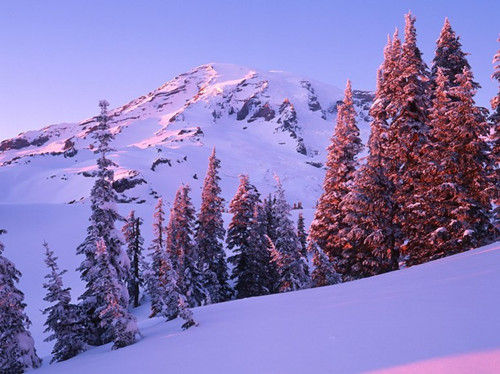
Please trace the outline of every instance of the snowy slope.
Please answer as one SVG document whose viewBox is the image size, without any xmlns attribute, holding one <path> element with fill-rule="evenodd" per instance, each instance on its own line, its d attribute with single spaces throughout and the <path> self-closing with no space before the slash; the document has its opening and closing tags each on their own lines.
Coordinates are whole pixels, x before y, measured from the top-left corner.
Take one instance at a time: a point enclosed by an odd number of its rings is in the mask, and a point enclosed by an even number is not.
<svg viewBox="0 0 500 374">
<path fill-rule="evenodd" d="M 334 127 L 337 101 L 342 99 L 343 90 L 283 72 L 266 72 L 228 64 L 206 64 L 180 75 L 155 90 L 112 111 L 111 127 L 116 136 L 112 158 L 118 165 L 116 172 L 116 188 L 123 200 L 139 202 L 151 200 L 162 194 L 168 201 L 181 182 L 191 183 L 194 191 L 200 189 L 211 147 L 216 146 L 218 155 L 222 162 L 222 186 L 228 200 L 235 189 L 239 173 L 249 173 L 253 182 L 266 194 L 271 188 L 274 173 L 279 173 L 292 202 L 302 200 L 305 206 L 312 206 L 319 195 L 323 176 L 322 164 L 325 158 L 325 150 Z M 24 133 L 0 143 L 0 177 L 3 182 L 0 203 L 65 203 L 79 201 L 86 198 L 92 184 L 92 173 L 95 168 L 95 155 L 90 151 L 95 120 L 91 118 L 78 123 L 63 123 Z M 368 134 L 368 110 L 372 97 L 369 92 L 354 91 L 360 129 L 365 140 Z"/>
<path fill-rule="evenodd" d="M 23 273 L 20 287 L 26 294 L 29 314 L 33 322 L 32 331 L 40 354 L 45 357 L 44 367 L 36 373 L 158 373 L 351 373 L 386 370 L 390 373 L 408 372 L 429 373 L 496 373 L 500 364 L 500 302 L 497 295 L 500 285 L 500 243 L 411 268 L 371 278 L 329 287 L 223 303 L 194 309 L 194 314 L 201 326 L 182 332 L 179 321 L 164 322 L 159 319 L 147 319 L 147 304 L 136 311 L 144 338 L 135 345 L 112 352 L 109 345 L 93 349 L 67 362 L 49 365 L 50 346 L 43 342 L 41 310 L 44 306 L 42 284 L 43 273 L 41 240 L 46 239 L 59 256 L 62 267 L 69 269 L 63 280 L 73 288 L 72 297 L 78 296 L 83 288 L 74 270 L 81 259 L 74 255 L 76 246 L 84 237 L 84 227 L 89 213 L 87 204 L 0 205 L 0 221 L 10 232 L 2 238 L 6 245 L 5 255 L 14 261 Z M 150 238 L 150 218 L 152 207 L 147 204 L 135 205 L 139 215 L 146 218 L 144 229 L 147 243 Z M 313 210 L 305 210 L 306 221 L 310 222 Z M 120 207 L 125 213 L 133 204 L 125 204 Z"/>
</svg>

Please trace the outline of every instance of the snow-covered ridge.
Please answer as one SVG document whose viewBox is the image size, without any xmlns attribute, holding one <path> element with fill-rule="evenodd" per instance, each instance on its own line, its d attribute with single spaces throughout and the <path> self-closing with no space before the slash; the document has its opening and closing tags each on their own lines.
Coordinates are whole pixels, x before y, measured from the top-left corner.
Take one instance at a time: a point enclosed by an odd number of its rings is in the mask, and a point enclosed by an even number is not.
<svg viewBox="0 0 500 374">
<path fill-rule="evenodd" d="M 200 66 L 176 77 L 153 91 L 111 111 L 111 127 L 116 136 L 112 158 L 117 163 L 116 186 L 122 200 L 141 202 L 166 194 L 170 197 L 180 182 L 189 183 L 196 189 L 200 186 L 209 152 L 214 145 L 222 164 L 224 196 L 228 198 L 234 191 L 238 174 L 248 173 L 255 184 L 265 192 L 272 183 L 272 175 L 278 172 L 292 200 L 300 201 L 304 188 L 312 193 L 302 201 L 312 206 L 319 194 L 323 173 L 322 166 L 328 141 L 333 131 L 337 102 L 342 99 L 343 91 L 329 85 L 277 71 L 268 72 L 227 64 L 212 63 Z M 0 173 L 7 189 L 0 199 L 3 203 L 61 202 L 66 203 L 85 199 L 90 189 L 94 158 L 92 151 L 92 133 L 96 124 L 94 117 L 78 123 L 64 123 L 26 132 L 0 143 Z M 368 132 L 368 111 L 372 98 L 371 92 L 355 91 L 355 100 L 362 136 L 366 139 Z"/>
</svg>

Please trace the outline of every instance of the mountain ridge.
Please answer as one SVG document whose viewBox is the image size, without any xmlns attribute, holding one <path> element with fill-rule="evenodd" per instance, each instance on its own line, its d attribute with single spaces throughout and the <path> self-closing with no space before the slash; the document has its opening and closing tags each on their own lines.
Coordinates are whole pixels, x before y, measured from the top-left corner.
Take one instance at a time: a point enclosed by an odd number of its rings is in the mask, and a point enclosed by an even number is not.
<svg viewBox="0 0 500 374">
<path fill-rule="evenodd" d="M 322 165 L 328 140 L 333 132 L 337 102 L 342 99 L 342 90 L 332 86 L 285 72 L 265 71 L 224 63 L 211 63 L 201 65 L 175 77 L 154 90 L 110 111 L 110 127 L 116 138 L 113 145 L 116 150 L 111 156 L 117 164 L 115 186 L 122 202 L 143 202 L 152 200 L 166 192 L 172 193 L 179 183 L 191 183 L 197 189 L 203 176 L 209 149 L 216 146 L 223 165 L 222 172 L 237 180 L 238 173 L 249 173 L 255 184 L 266 192 L 272 185 L 270 174 L 276 173 L 282 176 L 285 186 L 298 181 L 300 170 L 307 180 L 298 184 L 315 192 L 306 204 L 312 205 L 318 196 L 322 180 Z M 64 123 L 47 126 L 39 130 L 31 130 L 0 142 L 0 174 L 14 185 L 20 185 L 20 191 L 9 190 L 0 201 L 4 203 L 41 202 L 67 203 L 86 200 L 95 163 L 91 135 L 96 124 L 94 116 L 77 123 Z M 355 101 L 362 137 L 366 139 L 368 132 L 368 111 L 373 95 L 366 91 L 355 91 Z M 168 183 L 160 181 L 158 176 L 165 168 L 176 169 Z M 42 180 L 50 180 L 53 186 L 47 189 L 40 184 Z M 291 190 L 291 199 L 300 200 L 300 194 Z M 224 171 L 225 159 L 233 158 L 227 165 Z M 40 195 L 44 188 L 49 198 Z M 228 191 L 224 196 L 228 199 L 233 191 Z M 30 171 L 24 169 L 29 163 L 32 167 Z M 179 170 L 178 165 L 183 165 L 184 172 Z M 72 194 L 69 184 L 75 188 Z"/>
</svg>

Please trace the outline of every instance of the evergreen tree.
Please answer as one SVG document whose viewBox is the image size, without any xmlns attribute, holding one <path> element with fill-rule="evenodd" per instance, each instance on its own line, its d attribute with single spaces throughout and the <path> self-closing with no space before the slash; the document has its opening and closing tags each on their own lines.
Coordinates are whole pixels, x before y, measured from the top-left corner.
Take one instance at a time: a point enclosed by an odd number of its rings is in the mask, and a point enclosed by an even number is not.
<svg viewBox="0 0 500 374">
<path fill-rule="evenodd" d="M 167 241 L 166 249 L 169 256 L 172 260 L 172 264 L 178 275 L 178 284 L 181 292 L 186 298 L 187 303 L 192 307 L 202 305 L 207 301 L 207 292 L 204 286 L 204 279 L 198 267 L 198 252 L 193 237 L 195 221 L 195 210 L 192 204 L 189 196 L 190 188 L 188 185 L 181 185 L 178 190 L 171 211 L 169 222 L 166 229 Z"/>
<path fill-rule="evenodd" d="M 51 363 L 55 361 L 63 361 L 73 357 L 84 351 L 87 348 L 84 340 L 85 333 L 78 307 L 71 303 L 70 288 L 63 288 L 62 276 L 67 270 L 60 271 L 57 262 L 57 258 L 46 242 L 43 245 L 45 249 L 45 262 L 50 271 L 45 277 L 46 281 L 42 286 L 48 291 L 43 300 L 53 304 L 42 311 L 47 317 L 45 324 L 46 328 L 44 332 L 51 334 L 44 340 L 48 342 L 55 340 L 56 341 L 52 350 L 52 358 Z"/>
<path fill-rule="evenodd" d="M 375 99 L 370 111 L 372 117 L 370 138 L 368 142 L 369 154 L 365 165 L 361 166 L 355 175 L 351 190 L 344 198 L 341 205 L 343 217 L 343 227 L 340 233 L 342 239 L 342 253 L 334 263 L 335 270 L 341 274 L 345 280 L 357 279 L 398 268 L 399 252 L 395 244 L 396 227 L 393 222 L 395 212 L 394 191 L 394 186 L 387 176 L 387 166 L 390 160 L 388 136 L 393 107 L 394 96 L 398 91 L 398 85 L 393 86 L 399 72 L 398 64 L 401 52 L 401 47 L 397 29 L 391 41 L 390 37 L 384 50 L 384 61 L 378 71 Z"/>
<path fill-rule="evenodd" d="M 257 190 L 250 182 L 248 176 L 241 175 L 238 189 L 230 204 L 230 212 L 233 216 L 229 225 L 226 241 L 228 247 L 234 254 L 227 260 L 234 265 L 231 278 L 236 280 L 235 290 L 237 298 L 243 298 L 262 295 L 270 293 L 270 283 L 267 270 L 269 266 L 269 254 L 267 250 L 266 229 L 263 223 L 263 211 L 259 206 L 259 194 Z"/>
<path fill-rule="evenodd" d="M 156 258 L 158 265 L 157 274 L 153 281 L 155 287 L 153 291 L 155 296 L 155 315 L 160 315 L 167 319 L 167 321 L 180 317 L 186 321 L 182 326 L 184 330 L 196 324 L 191 311 L 188 307 L 184 295 L 180 292 L 178 284 L 178 275 L 171 262 L 169 254 L 165 251 L 161 251 Z"/>
<path fill-rule="evenodd" d="M 339 283 L 341 280 L 341 276 L 337 274 L 331 262 L 326 254 L 318 247 L 314 241 L 311 241 L 309 245 L 309 252 L 313 253 L 313 263 L 314 269 L 312 272 L 312 287 L 319 287 L 331 285 Z"/>
<path fill-rule="evenodd" d="M 77 254 L 84 255 L 84 259 L 78 269 L 81 273 L 81 279 L 87 284 L 85 292 L 80 297 L 80 305 L 86 316 L 86 328 L 88 332 L 88 343 L 92 345 L 98 345 L 106 343 L 102 335 L 100 319 L 96 311 L 104 301 L 101 295 L 93 294 L 90 290 L 90 284 L 94 282 L 90 275 L 96 273 L 90 270 L 96 265 L 96 244 L 99 238 L 104 240 L 111 265 L 115 268 L 119 288 L 120 303 L 124 306 L 128 305 L 128 293 L 125 283 L 130 263 L 127 256 L 122 247 L 122 243 L 119 233 L 115 227 L 115 223 L 120 217 L 116 209 L 116 195 L 112 186 L 114 172 L 112 168 L 115 164 L 107 156 L 111 150 L 110 146 L 113 136 L 109 130 L 109 118 L 107 112 L 108 103 L 102 100 L 99 104 L 101 109 L 94 135 L 97 142 L 95 153 L 99 155 L 97 162 L 97 177 L 91 192 L 91 211 L 90 224 L 87 229 L 87 235 L 84 241 L 77 249 Z"/>
<path fill-rule="evenodd" d="M 274 215 L 276 222 L 276 239 L 274 242 L 274 248 L 279 255 L 279 261 L 275 261 L 278 265 L 279 279 L 279 292 L 285 292 L 292 291 L 308 287 L 310 282 L 307 266 L 301 253 L 302 249 L 293 225 L 290 215 L 291 208 L 286 200 L 283 188 L 278 178 L 276 178 L 277 182 L 276 197 L 276 202 L 274 206 Z"/>
<path fill-rule="evenodd" d="M 341 228 L 342 217 L 340 209 L 342 198 L 348 193 L 350 184 L 357 166 L 357 156 L 362 148 L 359 132 L 355 119 L 356 114 L 353 106 L 351 84 L 348 80 L 343 102 L 338 109 L 337 122 L 334 134 L 329 145 L 326 165 L 327 169 L 323 186 L 324 191 L 319 200 L 314 219 L 310 228 L 310 236 L 332 259 L 340 255 L 341 250 L 340 239 L 338 233 Z"/>
<path fill-rule="evenodd" d="M 96 266 L 92 267 L 89 271 L 93 276 L 92 290 L 94 295 L 102 295 L 104 301 L 96 310 L 100 319 L 100 327 L 104 329 L 104 341 L 113 341 L 112 349 L 116 349 L 130 345 L 136 342 L 136 337 L 139 333 L 137 326 L 135 317 L 128 312 L 127 308 L 121 304 L 122 290 L 122 286 L 119 282 L 115 267 L 111 263 L 104 239 L 98 239 L 96 246 Z"/>
<path fill-rule="evenodd" d="M 446 78 L 446 81 L 449 87 L 453 87 L 458 85 L 456 78 L 457 75 L 462 73 L 463 68 L 471 69 L 466 57 L 468 54 L 463 52 L 461 48 L 462 46 L 459 40 L 460 38 L 456 35 L 449 22 L 448 18 L 445 18 L 444 24 L 441 31 L 437 44 L 436 50 L 431 69 L 431 77 L 434 89 L 437 84 L 436 80 L 439 67 Z M 472 82 L 473 87 L 477 89 L 480 87 L 478 83 Z"/>
<path fill-rule="evenodd" d="M 161 297 L 158 291 L 159 287 L 159 283 L 165 281 L 160 279 L 161 277 L 161 268 L 167 254 L 165 244 L 165 214 L 163 206 L 163 201 L 160 197 L 154 210 L 153 219 L 153 239 L 149 248 L 151 260 L 146 278 L 146 285 L 151 301 L 151 312 L 150 317 L 156 316 L 161 310 Z"/>
<path fill-rule="evenodd" d="M 220 166 L 220 162 L 216 157 L 214 148 L 209 158 L 209 164 L 202 191 L 202 201 L 200 211 L 198 215 L 195 238 L 199 256 L 199 269 L 203 272 L 204 284 L 211 302 L 214 303 L 225 301 L 230 299 L 232 295 L 232 291 L 228 283 L 228 271 L 224 249 L 224 244 L 225 230 L 223 224 L 222 214 L 224 210 L 224 199 L 220 196 L 221 192 L 219 185 L 220 178 L 218 172 Z"/>
<path fill-rule="evenodd" d="M 387 133 L 388 137 L 387 149 L 385 150 L 387 173 L 388 178 L 394 185 L 394 192 L 393 196 L 396 204 L 394 222 L 397 227 L 395 231 L 396 246 L 404 250 L 408 254 L 412 246 L 418 242 L 418 217 L 422 217 L 425 213 L 419 204 L 417 193 L 418 189 L 423 186 L 422 174 L 424 169 L 422 149 L 426 145 L 428 132 L 429 82 L 427 68 L 421 57 L 421 53 L 416 44 L 415 18 L 409 12 L 406 16 L 405 37 L 397 70 L 399 75 L 389 86 L 393 87 L 395 83 L 399 89 L 390 99 L 390 121 Z"/>
<path fill-rule="evenodd" d="M 297 223 L 297 237 L 298 237 L 301 248 L 301 254 L 305 260 L 306 258 L 307 260 L 307 251 L 308 253 L 307 244 L 307 235 L 305 227 L 304 218 L 302 213 L 299 213 Z"/>
<path fill-rule="evenodd" d="M 491 105 L 493 112 L 490 117 L 491 127 L 492 149 L 491 153 L 492 157 L 492 167 L 491 177 L 493 180 L 493 192 L 492 194 L 495 207 L 494 214 L 494 218 L 497 235 L 500 231 L 500 50 L 498 50 L 493 59 L 494 71 L 492 78 L 498 81 L 498 93 L 491 101 Z M 500 38 L 498 40 L 500 43 Z"/>
<path fill-rule="evenodd" d="M 24 295 L 16 286 L 22 274 L 15 267 L 13 263 L 3 256 L 4 246 L 0 241 L 0 352 L 0 371 L 4 373 L 23 373 L 26 369 L 39 367 L 41 364 L 41 360 L 37 355 L 34 345 L 34 341 L 28 329 L 31 323 L 24 310 L 26 306 L 24 302 Z M 5 233 L 5 230 L 0 230 L 0 234 Z"/>
<path fill-rule="evenodd" d="M 456 76 L 457 86 L 449 88 L 449 81 L 443 70 L 438 69 L 434 98 L 430 118 L 432 147 L 427 147 L 426 152 L 429 158 L 428 166 L 425 175 L 425 187 L 420 195 L 419 207 L 427 213 L 418 219 L 418 238 L 409 243 L 409 264 L 419 263 L 484 245 L 493 238 L 494 230 L 490 222 L 489 212 L 491 208 L 489 200 L 490 179 L 485 166 L 488 164 L 488 145 L 485 139 L 488 134 L 488 125 L 480 109 L 475 106 L 473 98 L 475 91 L 472 73 L 465 67 L 463 73 Z"/>
<path fill-rule="evenodd" d="M 270 239 L 274 242 L 277 237 L 277 223 L 274 214 L 275 205 L 276 201 L 276 197 L 270 193 L 267 198 L 264 199 L 262 203 L 263 215 L 263 221 L 266 231 L 266 232 Z"/>
<path fill-rule="evenodd" d="M 127 254 L 129 258 L 130 264 L 129 272 L 127 278 L 128 291 L 131 303 L 133 307 L 137 307 L 141 304 L 139 302 L 140 296 L 140 288 L 144 283 L 142 271 L 144 264 L 143 248 L 144 240 L 141 235 L 141 227 L 143 220 L 139 217 L 135 217 L 135 212 L 131 211 L 122 229 L 127 247 Z"/>
</svg>

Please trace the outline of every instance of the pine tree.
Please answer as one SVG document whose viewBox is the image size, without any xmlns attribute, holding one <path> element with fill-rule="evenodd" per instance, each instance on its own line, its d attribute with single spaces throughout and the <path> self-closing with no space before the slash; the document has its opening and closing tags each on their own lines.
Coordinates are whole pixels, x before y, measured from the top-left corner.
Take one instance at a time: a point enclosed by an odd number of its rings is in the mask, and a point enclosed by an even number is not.
<svg viewBox="0 0 500 374">
<path fill-rule="evenodd" d="M 92 284 L 92 290 L 95 295 L 102 295 L 103 301 L 96 310 L 100 319 L 100 327 L 104 329 L 104 341 L 113 341 L 112 349 L 116 349 L 130 345 L 135 343 L 136 337 L 139 333 L 137 326 L 135 317 L 121 304 L 121 294 L 123 289 L 118 279 L 115 267 L 111 263 L 106 246 L 105 242 L 101 237 L 96 244 L 96 265 L 89 270 L 95 280 Z"/>
<path fill-rule="evenodd" d="M 274 243 L 277 238 L 277 221 L 275 215 L 275 211 L 276 197 L 270 193 L 267 198 L 265 198 L 254 213 L 254 221 L 253 232 L 255 243 L 263 243 L 256 246 L 259 248 L 264 247 L 268 248 L 270 243 Z M 266 254 L 261 255 L 263 262 L 269 261 L 266 272 L 268 283 L 267 287 L 270 293 L 279 293 L 279 274 L 277 264 L 269 259 L 268 261 Z"/>
<path fill-rule="evenodd" d="M 224 199 L 220 196 L 221 192 L 219 185 L 220 178 L 218 172 L 220 165 L 220 161 L 216 158 L 215 147 L 209 158 L 209 164 L 202 191 L 202 201 L 200 211 L 198 215 L 195 238 L 199 256 L 199 269 L 202 271 L 204 279 L 204 285 L 207 290 L 210 301 L 214 303 L 225 301 L 230 299 L 232 295 L 232 290 L 228 283 L 228 271 L 224 249 L 224 244 L 225 230 L 223 224 L 222 214 L 224 210 Z"/>
<path fill-rule="evenodd" d="M 107 156 L 111 150 L 110 146 L 113 136 L 109 130 L 109 118 L 107 112 L 108 103 L 102 100 L 99 104 L 101 109 L 94 135 L 97 142 L 95 153 L 99 155 L 97 162 L 97 177 L 91 192 L 91 211 L 90 224 L 87 229 L 87 235 L 84 241 L 77 249 L 77 254 L 84 255 L 84 259 L 78 269 L 81 273 L 81 279 L 87 283 L 86 290 L 80 297 L 82 309 L 87 317 L 86 326 L 88 333 L 88 343 L 92 345 L 98 345 L 106 343 L 99 328 L 101 318 L 94 312 L 103 301 L 101 295 L 92 294 L 89 289 L 89 284 L 94 281 L 89 274 L 94 272 L 90 271 L 96 264 L 96 244 L 99 239 L 104 239 L 110 262 L 115 269 L 119 287 L 121 287 L 120 296 L 120 303 L 124 306 L 128 305 L 128 292 L 125 283 L 130 263 L 127 256 L 122 247 L 122 243 L 119 233 L 115 227 L 115 223 L 120 217 L 116 208 L 116 195 L 112 186 L 114 172 L 112 168 L 115 164 Z"/>
<path fill-rule="evenodd" d="M 331 285 L 339 283 L 341 281 L 341 277 L 335 270 L 331 262 L 326 254 L 318 247 L 314 241 L 309 242 L 309 252 L 313 254 L 313 263 L 314 269 L 312 272 L 312 287 L 319 287 Z"/>
<path fill-rule="evenodd" d="M 361 166 L 355 175 L 351 189 L 342 201 L 341 207 L 343 218 L 343 227 L 340 233 L 342 239 L 342 253 L 334 263 L 335 270 L 341 274 L 344 280 L 351 280 L 373 275 L 398 268 L 399 252 L 395 244 L 395 236 L 398 228 L 393 223 L 395 213 L 394 186 L 387 176 L 387 166 L 390 160 L 389 135 L 389 127 L 394 108 L 393 102 L 398 91 L 398 86 L 393 84 L 398 78 L 401 49 L 397 29 L 391 41 L 390 37 L 384 50 L 384 60 L 377 73 L 377 86 L 374 103 L 370 109 L 370 114 L 372 118 L 370 138 L 368 142 L 369 154 L 365 165 Z"/>
<path fill-rule="evenodd" d="M 490 117 L 491 127 L 490 131 L 492 144 L 491 156 L 492 162 L 491 168 L 492 170 L 491 174 L 493 190 L 492 194 L 495 207 L 494 214 L 494 219 L 497 235 L 500 233 L 500 50 L 498 50 L 493 59 L 494 71 L 492 78 L 498 81 L 498 93 L 491 101 L 491 105 L 493 112 Z M 500 43 L 500 38 L 498 40 Z"/>
<path fill-rule="evenodd" d="M 226 240 L 228 248 L 235 253 L 227 260 L 234 265 L 231 278 L 236 280 L 235 289 L 237 298 L 243 298 L 262 295 L 270 293 L 270 282 L 267 273 L 270 259 L 267 249 L 266 230 L 263 221 L 263 211 L 259 204 L 259 194 L 257 190 L 250 182 L 248 176 L 241 175 L 238 189 L 230 204 L 229 212 L 233 214 L 228 230 Z"/>
<path fill-rule="evenodd" d="M 307 246 L 307 235 L 305 227 L 304 218 L 302 213 L 299 213 L 297 223 L 297 237 L 298 237 L 301 248 L 301 254 L 306 260 L 308 251 Z"/>
<path fill-rule="evenodd" d="M 262 203 L 263 215 L 263 222 L 266 228 L 266 232 L 270 239 L 274 242 L 277 237 L 277 225 L 274 213 L 276 198 L 273 194 L 269 194 L 267 198 L 264 199 Z"/>
<path fill-rule="evenodd" d="M 195 220 L 195 210 L 192 204 L 189 196 L 190 188 L 188 185 L 181 185 L 178 190 L 171 211 L 169 222 L 166 229 L 167 241 L 167 252 L 178 275 L 178 283 L 180 291 L 186 298 L 187 302 L 191 307 L 202 305 L 207 301 L 207 292 L 204 286 L 204 279 L 198 266 L 198 253 L 197 248 L 193 239 Z"/>
<path fill-rule="evenodd" d="M 310 228 L 310 235 L 316 242 L 332 259 L 340 255 L 341 249 L 340 240 L 338 233 L 341 228 L 342 218 L 340 208 L 341 199 L 348 193 L 350 184 L 357 166 L 357 156 L 362 148 L 359 132 L 355 119 L 356 114 L 353 106 L 351 86 L 350 81 L 347 81 L 343 103 L 339 105 L 335 132 L 329 145 L 326 165 L 327 169 L 323 186 L 324 191 L 319 200 L 313 221 Z"/>
<path fill-rule="evenodd" d="M 436 50 L 431 69 L 431 77 L 434 89 L 438 83 L 436 81 L 439 67 L 446 78 L 446 80 L 449 87 L 457 86 L 456 75 L 461 74 L 464 68 L 471 69 L 466 57 L 468 54 L 463 52 L 461 48 L 462 46 L 459 40 L 460 38 L 456 35 L 449 22 L 448 18 L 445 18 L 444 24 L 441 31 L 437 44 Z M 479 84 L 475 82 L 472 82 L 474 88 L 476 89 L 480 88 Z"/>
<path fill-rule="evenodd" d="M 396 205 L 394 223 L 398 226 L 395 232 L 396 246 L 403 249 L 407 254 L 418 241 L 418 220 L 414 217 L 423 217 L 425 213 L 419 204 L 417 191 L 423 184 L 422 176 L 424 170 L 422 149 L 426 145 L 428 132 L 429 82 L 427 68 L 421 57 L 421 53 L 416 44 L 415 18 L 409 12 L 406 16 L 405 40 L 402 46 L 400 60 L 397 68 L 399 75 L 389 86 L 393 87 L 395 83 L 399 89 L 391 99 L 390 121 L 387 133 L 388 139 L 386 154 L 388 162 L 384 165 L 387 169 L 387 175 L 394 186 L 394 198 Z"/>
<path fill-rule="evenodd" d="M 34 341 L 28 329 L 31 323 L 24 310 L 26 306 L 24 302 L 24 295 L 16 286 L 22 274 L 15 267 L 13 263 L 3 256 L 4 246 L 0 241 L 0 347 L 0 371 L 4 373 L 23 373 L 25 369 L 36 368 L 41 365 L 41 360 L 37 355 L 34 345 Z M 5 233 L 5 230 L 0 230 L 0 234 Z"/>
<path fill-rule="evenodd" d="M 276 239 L 274 242 L 274 248 L 279 254 L 278 268 L 279 276 L 279 292 L 285 292 L 292 291 L 308 287 L 310 283 L 307 266 L 301 253 L 301 246 L 294 228 L 290 215 L 291 208 L 286 200 L 284 190 L 278 178 L 276 176 L 277 186 L 275 195 L 276 201 L 274 208 L 274 216 L 276 220 Z"/>
<path fill-rule="evenodd" d="M 57 258 L 46 242 L 43 245 L 45 249 L 45 262 L 50 271 L 45 277 L 46 281 L 42 286 L 48 291 L 43 300 L 53 304 L 42 311 L 47 317 L 45 324 L 46 328 L 44 332 L 51 334 L 44 340 L 47 342 L 56 341 L 52 350 L 52 358 L 51 363 L 55 361 L 63 361 L 73 357 L 84 351 L 87 348 L 84 340 L 85 333 L 78 307 L 71 303 L 70 288 L 63 288 L 62 276 L 67 270 L 60 271 L 57 262 Z"/>
<path fill-rule="evenodd" d="M 127 254 L 129 258 L 130 264 L 127 280 L 128 291 L 131 303 L 133 307 L 137 307 L 141 304 L 139 302 L 140 296 L 140 288 L 144 282 L 142 271 L 144 266 L 143 246 L 144 240 L 141 235 L 141 227 L 143 220 L 139 217 L 135 217 L 135 212 L 131 211 L 122 229 L 127 247 Z"/>
<path fill-rule="evenodd" d="M 494 233 L 489 214 L 491 208 L 489 200 L 490 181 L 487 169 L 489 148 L 485 139 L 488 133 L 488 125 L 480 109 L 476 107 L 473 98 L 475 91 L 472 73 L 465 67 L 463 73 L 456 76 L 457 86 L 449 88 L 449 81 L 443 70 L 438 69 L 434 98 L 430 116 L 432 147 L 427 147 L 426 152 L 429 158 L 428 166 L 425 175 L 425 188 L 421 194 L 420 208 L 427 213 L 420 219 L 418 238 L 413 241 L 419 245 L 409 246 L 409 264 L 414 264 L 481 246 L 493 239 Z"/>
<path fill-rule="evenodd" d="M 146 285 L 151 301 L 151 312 L 150 317 L 156 316 L 161 310 L 161 297 L 158 291 L 161 280 L 161 273 L 162 263 L 167 255 L 165 243 L 165 214 L 163 206 L 163 201 L 160 197 L 154 210 L 153 219 L 153 239 L 149 248 L 151 260 L 146 278 Z"/>
<path fill-rule="evenodd" d="M 174 268 L 169 255 L 165 250 L 159 251 L 155 257 L 157 265 L 157 271 L 152 278 L 152 284 L 155 288 L 150 291 L 154 296 L 155 304 L 154 315 L 159 315 L 163 317 L 168 321 L 180 317 L 186 321 L 182 326 L 184 330 L 196 324 L 191 311 L 188 307 L 186 301 L 185 296 L 180 292 L 178 284 L 178 276 L 177 272 Z"/>
</svg>

